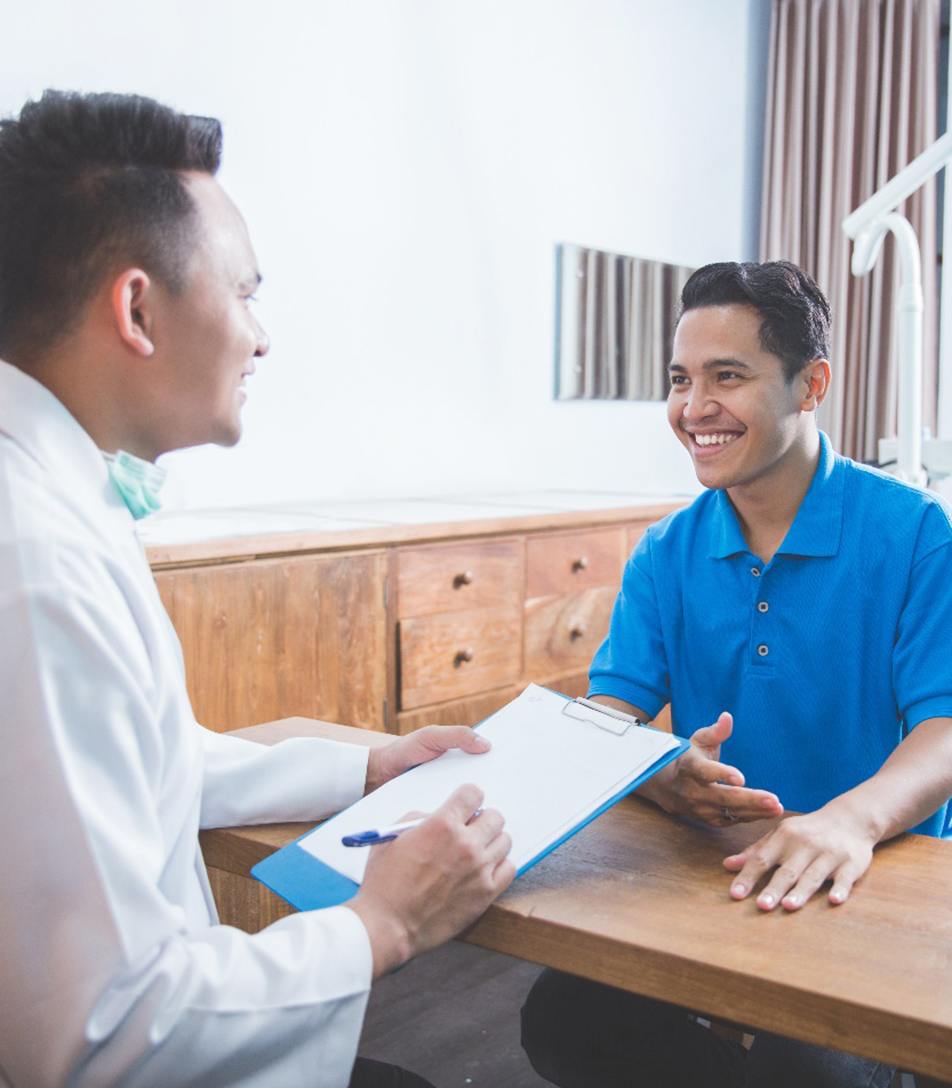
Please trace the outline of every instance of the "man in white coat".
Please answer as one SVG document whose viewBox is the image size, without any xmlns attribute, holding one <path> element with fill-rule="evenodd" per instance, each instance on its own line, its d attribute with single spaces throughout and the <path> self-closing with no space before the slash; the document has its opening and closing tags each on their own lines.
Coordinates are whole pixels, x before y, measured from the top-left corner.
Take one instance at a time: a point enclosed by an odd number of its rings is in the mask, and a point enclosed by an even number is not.
<svg viewBox="0 0 952 1088">
<path fill-rule="evenodd" d="M 245 381 L 269 343 L 248 306 L 261 276 L 242 218 L 214 179 L 222 142 L 217 121 L 180 115 L 144 97 L 48 93 L 0 125 L 0 679 L 3 729 L 0 780 L 3 888 L 0 905 L 0 1085 L 178 1085 L 357 1086 L 423 1083 L 398 1071 L 354 1060 L 371 980 L 452 936 L 477 917 L 514 877 L 501 815 L 488 809 L 473 819 L 482 799 L 476 787 L 463 787 L 417 829 L 374 851 L 361 892 L 346 906 L 288 917 L 253 936 L 218 924 L 198 844 L 199 827 L 326 817 L 403 770 L 455 746 L 476 754 L 488 746 L 468 729 L 430 727 L 379 750 L 302 738 L 268 749 L 197 726 L 186 694 L 180 650 L 134 531 L 134 517 L 154 507 L 155 459 L 169 450 L 209 442 L 230 445 L 238 440 Z"/>
</svg>

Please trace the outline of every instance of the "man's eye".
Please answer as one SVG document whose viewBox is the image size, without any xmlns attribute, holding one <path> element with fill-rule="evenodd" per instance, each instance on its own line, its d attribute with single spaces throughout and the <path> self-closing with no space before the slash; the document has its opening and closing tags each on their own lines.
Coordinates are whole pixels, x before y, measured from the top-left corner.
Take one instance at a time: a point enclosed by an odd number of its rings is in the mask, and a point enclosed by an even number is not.
<svg viewBox="0 0 952 1088">
<path fill-rule="evenodd" d="M 718 373 L 718 380 L 723 381 L 728 381 L 740 379 L 741 375 L 737 372 L 728 371 L 724 371 Z"/>
<path fill-rule="evenodd" d="M 687 384 L 688 380 L 684 375 L 670 375 L 670 381 L 672 386 L 678 386 Z"/>
</svg>

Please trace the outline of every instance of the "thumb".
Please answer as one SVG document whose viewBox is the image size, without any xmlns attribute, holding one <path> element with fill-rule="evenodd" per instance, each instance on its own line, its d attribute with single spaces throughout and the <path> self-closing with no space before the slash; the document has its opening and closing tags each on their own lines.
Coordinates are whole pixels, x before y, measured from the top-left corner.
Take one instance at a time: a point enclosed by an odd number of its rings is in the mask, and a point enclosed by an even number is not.
<svg viewBox="0 0 952 1088">
<path fill-rule="evenodd" d="M 721 713 L 716 721 L 710 726 L 696 730 L 691 739 L 692 745 L 701 749 L 709 758 L 718 759 L 720 747 L 731 735 L 733 726 L 733 719 L 731 714 L 725 711 Z"/>
<path fill-rule="evenodd" d="M 426 761 L 454 748 L 472 754 L 480 754 L 489 750 L 491 745 L 488 740 L 472 729 L 466 726 L 428 726 L 415 733 L 415 740 L 422 745 L 421 761 Z"/>
</svg>

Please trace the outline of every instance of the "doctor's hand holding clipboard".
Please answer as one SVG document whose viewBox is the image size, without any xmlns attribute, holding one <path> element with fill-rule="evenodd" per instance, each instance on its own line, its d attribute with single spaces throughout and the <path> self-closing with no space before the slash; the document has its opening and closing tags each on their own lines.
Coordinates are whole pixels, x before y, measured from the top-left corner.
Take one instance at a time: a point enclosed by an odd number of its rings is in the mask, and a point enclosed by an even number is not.
<svg viewBox="0 0 952 1088">
<path fill-rule="evenodd" d="M 494 809 L 481 810 L 483 791 L 474 785 L 462 785 L 433 813 L 395 839 L 373 848 L 359 892 L 347 905 L 359 915 L 369 933 L 373 954 L 373 972 L 376 979 L 419 953 L 444 943 L 478 918 L 515 877 L 515 868 L 508 859 L 512 841 L 504 829 L 504 817 Z M 490 750 L 491 743 L 469 728 L 430 726 L 369 752 L 366 793 L 414 766 L 425 763 L 454 748 L 476 756 Z"/>
</svg>

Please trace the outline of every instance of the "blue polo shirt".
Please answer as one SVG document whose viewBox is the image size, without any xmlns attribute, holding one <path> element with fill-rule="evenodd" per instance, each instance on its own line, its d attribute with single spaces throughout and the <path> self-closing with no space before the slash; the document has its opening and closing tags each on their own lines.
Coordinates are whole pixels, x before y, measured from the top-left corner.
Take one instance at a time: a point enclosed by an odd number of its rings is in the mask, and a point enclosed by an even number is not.
<svg viewBox="0 0 952 1088">
<path fill-rule="evenodd" d="M 722 760 L 741 769 L 749 786 L 774 791 L 789 810 L 811 811 L 873 775 L 910 730 L 925 719 L 952 715 L 952 522 L 947 508 L 935 497 L 834 453 L 824 434 L 815 477 L 779 550 L 768 565 L 750 552 L 726 490 L 705 491 L 692 505 L 649 528 L 627 563 L 607 638 L 592 660 L 590 693 L 619 697 L 653 716 L 670 701 L 675 732 L 686 737 L 728 709 L 734 716 L 734 733 L 722 749 Z M 951 838 L 948 804 L 914 830 Z"/>
</svg>

